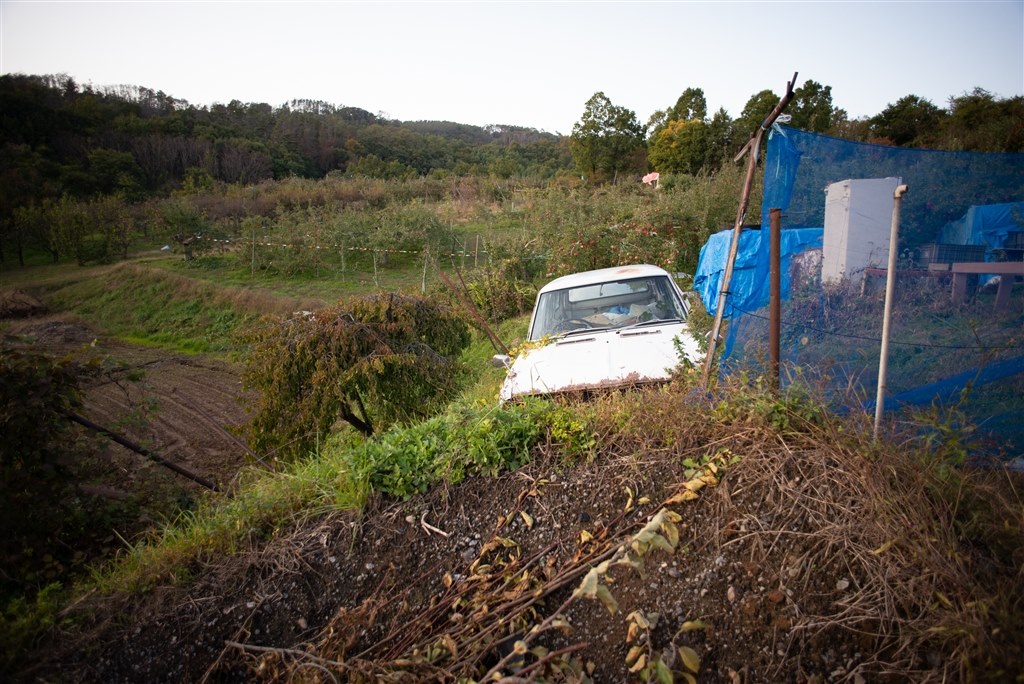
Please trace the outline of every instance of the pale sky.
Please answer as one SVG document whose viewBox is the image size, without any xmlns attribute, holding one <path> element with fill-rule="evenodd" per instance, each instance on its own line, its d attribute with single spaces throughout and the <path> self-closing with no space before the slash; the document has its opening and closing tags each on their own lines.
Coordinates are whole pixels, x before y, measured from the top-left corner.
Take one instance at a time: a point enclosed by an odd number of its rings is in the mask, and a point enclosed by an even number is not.
<svg viewBox="0 0 1024 684">
<path fill-rule="evenodd" d="M 236 100 L 280 105 L 293 99 L 310 99 L 357 107 L 403 121 L 444 120 L 476 125 L 509 124 L 569 134 L 593 94 L 601 90 L 616 105 L 632 110 L 643 125 L 654 111 L 670 107 L 687 87 L 702 87 L 711 113 L 723 106 L 735 119 L 752 94 L 767 88 L 781 94 L 793 73 L 832 87 L 833 103 L 854 117 L 875 115 L 904 95 L 915 94 L 945 108 L 950 97 L 981 87 L 1002 98 L 1024 94 L 1024 0 L 923 1 L 573 2 L 541 1 L 476 2 L 214 1 L 0 0 L 0 73 L 68 74 L 81 84 L 146 86 L 199 106 Z"/>
</svg>

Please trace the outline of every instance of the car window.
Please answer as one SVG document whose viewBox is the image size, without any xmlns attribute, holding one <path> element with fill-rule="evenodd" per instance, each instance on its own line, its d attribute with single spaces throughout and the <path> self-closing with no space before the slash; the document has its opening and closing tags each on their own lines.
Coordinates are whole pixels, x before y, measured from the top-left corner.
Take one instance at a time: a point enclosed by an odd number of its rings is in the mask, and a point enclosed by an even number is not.
<svg viewBox="0 0 1024 684">
<path fill-rule="evenodd" d="M 677 290 L 666 276 L 650 277 L 600 283 L 546 292 L 539 296 L 535 311 L 529 339 L 538 340 L 546 335 L 555 336 L 578 330 L 619 328 L 631 325 L 662 320 L 685 320 L 687 309 Z"/>
<path fill-rule="evenodd" d="M 582 301 L 629 294 L 642 293 L 650 290 L 650 279 L 632 279 L 634 280 L 609 282 L 583 286 L 569 289 L 567 295 L 570 302 L 574 303 Z"/>
</svg>

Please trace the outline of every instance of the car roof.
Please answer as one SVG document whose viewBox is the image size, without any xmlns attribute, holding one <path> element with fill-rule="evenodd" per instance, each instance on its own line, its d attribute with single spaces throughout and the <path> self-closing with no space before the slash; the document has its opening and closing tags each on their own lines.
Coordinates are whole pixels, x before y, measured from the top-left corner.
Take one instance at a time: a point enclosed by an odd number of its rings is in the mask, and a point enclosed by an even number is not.
<svg viewBox="0 0 1024 684">
<path fill-rule="evenodd" d="M 667 272 L 659 267 L 646 264 L 613 267 L 583 272 L 563 276 L 552 281 L 546 285 L 540 290 L 539 295 L 551 291 L 597 284 L 612 281 L 654 276 L 669 276 Z"/>
</svg>

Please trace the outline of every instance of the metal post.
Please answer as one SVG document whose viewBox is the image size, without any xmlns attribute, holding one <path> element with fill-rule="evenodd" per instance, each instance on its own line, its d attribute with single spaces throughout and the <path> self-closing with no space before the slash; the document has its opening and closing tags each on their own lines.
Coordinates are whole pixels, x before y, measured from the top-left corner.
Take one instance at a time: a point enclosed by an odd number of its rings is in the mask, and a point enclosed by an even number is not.
<svg viewBox="0 0 1024 684">
<path fill-rule="evenodd" d="M 778 392 L 780 388 L 780 316 L 781 282 L 781 210 L 777 208 L 771 208 L 769 212 L 770 220 L 770 269 L 769 278 L 770 282 L 769 341 L 769 352 L 771 379 L 771 386 Z"/>
<path fill-rule="evenodd" d="M 894 194 L 888 261 L 880 357 L 876 399 L 876 405 L 873 436 L 877 440 L 884 409 L 891 313 L 895 287 L 895 276 L 897 260 L 898 228 L 902 195 L 907 192 L 909 186 L 905 184 L 897 187 Z"/>
<path fill-rule="evenodd" d="M 421 286 L 421 294 L 425 294 L 426 288 L 426 277 L 427 267 L 429 256 L 428 251 L 425 249 L 423 253 L 424 258 L 423 267 Z"/>
<path fill-rule="evenodd" d="M 741 195 L 729 254 L 720 289 L 718 303 L 708 343 L 708 349 L 704 365 L 701 384 L 701 389 L 707 389 L 723 319 L 726 299 L 728 295 L 742 227 L 753 182 L 762 137 L 788 105 L 793 98 L 797 73 L 794 73 L 793 80 L 787 83 L 787 91 L 773 110 L 760 125 L 746 145 L 733 159 L 738 162 L 745 154 L 749 154 L 747 171 Z"/>
</svg>

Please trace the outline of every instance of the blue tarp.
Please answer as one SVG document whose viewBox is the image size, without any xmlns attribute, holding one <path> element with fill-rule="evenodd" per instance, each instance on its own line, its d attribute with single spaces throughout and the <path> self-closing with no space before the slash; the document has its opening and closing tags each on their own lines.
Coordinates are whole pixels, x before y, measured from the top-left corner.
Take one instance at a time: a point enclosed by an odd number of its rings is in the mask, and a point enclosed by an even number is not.
<svg viewBox="0 0 1024 684">
<path fill-rule="evenodd" d="M 736 310 L 752 311 L 767 305 L 770 293 L 769 274 L 769 230 L 751 230 L 741 231 L 739 247 L 730 285 L 730 291 L 724 316 L 728 317 Z M 712 235 L 702 248 L 694 281 L 693 289 L 699 292 L 706 310 L 712 315 L 716 313 L 721 285 L 730 249 L 733 228 Z M 809 249 L 822 246 L 823 228 L 782 229 L 780 238 L 781 256 L 780 286 L 783 299 L 789 297 L 791 257 Z"/>
<path fill-rule="evenodd" d="M 1008 202 L 1010 203 L 992 204 L 971 206 L 961 218 L 946 224 L 941 231 L 939 242 L 948 244 L 971 245 L 986 245 L 989 250 L 1004 247 L 1010 233 L 1024 232 L 1024 202 Z"/>
</svg>

